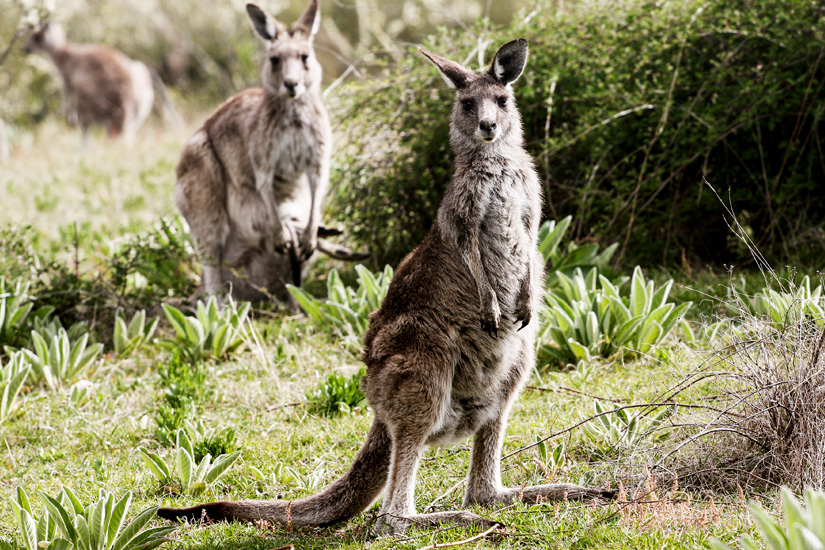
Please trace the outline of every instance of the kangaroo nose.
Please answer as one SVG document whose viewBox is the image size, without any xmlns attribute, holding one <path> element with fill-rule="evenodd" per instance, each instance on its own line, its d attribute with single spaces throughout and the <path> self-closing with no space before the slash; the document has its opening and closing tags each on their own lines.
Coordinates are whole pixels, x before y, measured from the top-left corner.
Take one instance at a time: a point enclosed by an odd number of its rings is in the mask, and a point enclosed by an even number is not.
<svg viewBox="0 0 825 550">
<path fill-rule="evenodd" d="M 293 81 L 285 81 L 284 84 L 285 87 L 289 96 L 291 97 L 295 97 L 296 95 L 296 91 L 295 89 L 297 85 L 297 83 Z"/>
<path fill-rule="evenodd" d="M 496 129 L 497 126 L 495 122 L 486 120 L 483 120 L 479 122 L 479 127 L 482 131 L 487 132 L 491 132 Z"/>
</svg>

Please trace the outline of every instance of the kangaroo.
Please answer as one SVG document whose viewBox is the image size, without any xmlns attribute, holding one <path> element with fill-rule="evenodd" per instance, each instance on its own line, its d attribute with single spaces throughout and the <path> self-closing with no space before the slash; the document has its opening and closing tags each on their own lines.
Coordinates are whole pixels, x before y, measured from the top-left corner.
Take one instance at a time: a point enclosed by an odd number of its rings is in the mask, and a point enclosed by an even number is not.
<svg viewBox="0 0 825 550">
<path fill-rule="evenodd" d="M 131 145 L 137 132 L 151 112 L 154 101 L 154 92 L 150 71 L 143 63 L 131 59 L 115 49 L 100 44 L 78 44 L 69 42 L 61 26 L 53 23 L 40 24 L 28 38 L 24 48 L 27 53 L 38 51 L 45 52 L 55 64 L 63 80 L 64 96 L 64 107 L 70 122 L 81 127 L 84 146 L 87 142 L 90 126 L 99 125 L 106 129 L 110 137 L 122 136 L 126 145 Z"/>
<path fill-rule="evenodd" d="M 320 23 L 318 0 L 312 0 L 300 19 L 289 29 L 254 3 L 246 4 L 247 12 L 256 32 L 265 43 L 267 58 L 262 70 L 263 87 L 245 90 L 223 103 L 185 145 L 177 168 L 176 203 L 190 226 L 203 267 L 203 290 L 210 296 L 230 290 L 235 299 L 263 300 L 272 295 L 282 301 L 290 302 L 285 283 L 298 284 L 318 243 L 321 205 L 328 188 L 332 135 L 328 115 L 320 97 L 321 67 L 314 54 L 312 42 Z M 354 255 L 342 247 L 334 248 L 322 242 L 319 250 L 340 259 L 357 259 L 364 256 Z"/>
<path fill-rule="evenodd" d="M 414 484 L 421 455 L 427 445 L 442 445 L 473 435 L 473 442 L 463 507 L 509 503 L 517 498 L 530 503 L 549 500 L 611 497 L 611 491 L 561 483 L 513 489 L 502 486 L 499 461 L 508 414 L 533 366 L 537 323 L 534 315 L 542 293 L 543 267 L 537 247 L 542 194 L 532 160 L 524 149 L 521 121 L 510 86 L 524 70 L 528 55 L 527 40 L 519 39 L 501 46 L 487 71 L 481 76 L 455 62 L 421 51 L 457 93 L 450 124 L 450 142 L 456 154 L 455 171 L 428 236 L 399 266 L 380 309 L 371 315 L 362 358 L 368 367 L 364 390 L 376 416 L 364 446 L 347 473 L 318 495 L 293 501 L 253 501 L 215 502 L 183 509 L 159 508 L 158 513 L 162 518 L 261 519 L 283 524 L 325 525 L 345 520 L 365 509 L 384 491 L 377 526 L 382 533 L 399 533 L 414 525 L 433 526 L 443 521 L 486 526 L 496 523 L 464 510 L 417 514 L 414 507 Z"/>
</svg>

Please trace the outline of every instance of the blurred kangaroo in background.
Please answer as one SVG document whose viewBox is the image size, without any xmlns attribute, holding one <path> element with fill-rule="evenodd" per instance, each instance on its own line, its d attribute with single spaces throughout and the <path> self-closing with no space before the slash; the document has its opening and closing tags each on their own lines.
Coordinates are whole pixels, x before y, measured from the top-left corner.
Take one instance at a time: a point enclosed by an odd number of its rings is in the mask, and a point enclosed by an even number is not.
<svg viewBox="0 0 825 550">
<path fill-rule="evenodd" d="M 230 98 L 213 113 L 184 147 L 177 169 L 176 202 L 191 228 L 203 267 L 203 289 L 209 296 L 230 290 L 235 299 L 262 300 L 272 295 L 282 301 L 292 302 L 284 284 L 291 282 L 297 285 L 315 248 L 340 259 L 364 258 L 345 249 L 318 242 L 321 207 L 328 188 L 332 134 L 327 112 L 321 100 L 321 67 L 314 54 L 312 42 L 320 23 L 318 0 L 312 0 L 300 19 L 289 29 L 255 4 L 246 4 L 247 12 L 256 31 L 266 44 L 266 59 L 262 72 L 263 88 L 248 89 Z"/>
<path fill-rule="evenodd" d="M 497 52 L 488 71 L 480 75 L 456 63 L 422 51 L 456 92 L 449 137 L 456 156 L 454 176 L 438 210 L 436 221 L 427 237 L 399 266 L 380 309 L 371 315 L 362 358 L 368 367 L 364 390 L 376 416 L 364 445 L 347 473 L 320 494 L 293 501 L 254 501 L 216 502 L 183 509 L 160 508 L 158 514 L 165 518 L 266 520 L 282 524 L 325 525 L 345 520 L 367 508 L 384 491 L 378 519 L 380 532 L 399 533 L 413 525 L 433 526 L 443 521 L 486 526 L 495 523 L 464 510 L 415 514 L 414 486 L 420 458 L 427 445 L 441 445 L 474 436 L 463 506 L 550 500 L 611 497 L 610 491 L 563 484 L 508 488 L 501 484 L 500 456 L 508 414 L 535 363 L 534 350 L 537 326 L 535 315 L 542 295 L 543 265 L 537 246 L 542 190 L 531 158 L 524 149 L 521 121 L 510 85 L 520 76 L 528 58 L 528 44 L 523 38 L 504 44 Z"/>
<path fill-rule="evenodd" d="M 154 101 L 152 77 L 146 65 L 131 59 L 115 49 L 100 44 L 76 44 L 68 41 L 61 26 L 53 23 L 40 24 L 28 38 L 24 48 L 27 53 L 42 51 L 49 55 L 62 76 L 64 91 L 64 107 L 70 123 L 79 125 L 82 131 L 84 146 L 88 139 L 89 128 L 94 125 L 104 126 L 110 137 L 122 136 L 127 145 L 132 145 L 135 134 L 151 112 Z"/>
</svg>

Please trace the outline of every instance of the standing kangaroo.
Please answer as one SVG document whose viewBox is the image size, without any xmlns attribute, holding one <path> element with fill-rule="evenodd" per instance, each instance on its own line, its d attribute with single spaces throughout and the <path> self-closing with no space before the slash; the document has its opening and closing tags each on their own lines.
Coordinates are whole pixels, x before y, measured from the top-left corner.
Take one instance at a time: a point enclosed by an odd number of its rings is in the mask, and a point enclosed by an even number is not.
<svg viewBox="0 0 825 550">
<path fill-rule="evenodd" d="M 289 281 L 298 284 L 308 259 L 317 248 L 321 205 L 328 187 L 332 135 L 328 116 L 320 95 L 321 67 L 313 52 L 313 39 L 319 26 L 318 0 L 312 0 L 298 22 L 288 29 L 255 4 L 247 4 L 246 9 L 256 31 L 266 44 L 267 59 L 262 70 L 263 88 L 248 89 L 230 98 L 211 115 L 184 147 L 177 169 L 176 203 L 190 226 L 203 267 L 203 289 L 209 296 L 230 290 L 235 299 L 261 300 L 273 295 L 281 301 L 291 301 L 284 285 Z M 344 248 L 335 249 L 321 243 L 320 249 L 333 257 L 353 259 Z"/>
<path fill-rule="evenodd" d="M 103 126 L 111 137 L 122 136 L 127 145 L 131 145 L 135 134 L 151 112 L 154 100 L 154 93 L 150 71 L 143 63 L 133 60 L 116 50 L 100 44 L 76 44 L 68 41 L 61 25 L 45 23 L 39 26 L 28 38 L 24 48 L 27 53 L 42 51 L 49 55 L 59 71 L 63 81 L 65 109 L 71 123 L 80 125 L 84 144 L 88 141 L 88 133 L 91 126 L 98 125 Z"/>
<path fill-rule="evenodd" d="M 414 484 L 421 455 L 427 445 L 442 445 L 472 435 L 474 439 L 463 507 L 512 502 L 607 497 L 612 493 L 565 483 L 508 489 L 501 484 L 500 455 L 509 410 L 533 367 L 537 321 L 533 319 L 542 291 L 543 267 L 536 247 L 542 194 L 533 163 L 524 149 L 521 122 L 510 86 L 522 73 L 528 54 L 527 41 L 521 38 L 499 48 L 488 71 L 481 76 L 451 61 L 422 51 L 456 92 L 449 139 L 456 154 L 456 169 L 429 235 L 399 266 L 380 309 L 372 314 L 362 357 L 367 366 L 365 391 L 376 417 L 364 445 L 348 472 L 320 494 L 295 501 L 245 501 L 209 503 L 184 509 L 158 509 L 161 517 L 173 519 L 177 517 L 252 520 L 263 519 L 283 524 L 324 525 L 348 519 L 368 507 L 384 491 L 379 514 L 379 530 L 397 534 L 412 525 L 435 525 L 442 521 L 489 526 L 492 522 L 464 510 L 419 514 L 414 510 Z"/>
</svg>

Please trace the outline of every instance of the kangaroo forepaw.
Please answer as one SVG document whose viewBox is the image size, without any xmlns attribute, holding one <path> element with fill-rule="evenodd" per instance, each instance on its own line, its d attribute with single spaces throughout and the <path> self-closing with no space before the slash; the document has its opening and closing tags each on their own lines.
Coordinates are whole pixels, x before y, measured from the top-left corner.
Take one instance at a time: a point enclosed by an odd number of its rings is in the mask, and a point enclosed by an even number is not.
<svg viewBox="0 0 825 550">
<path fill-rule="evenodd" d="M 519 331 L 528 326 L 532 318 L 533 313 L 532 304 L 528 301 L 517 310 L 515 317 L 514 324 L 521 322 L 521 326 L 517 330 Z"/>
<path fill-rule="evenodd" d="M 481 315 L 481 326 L 491 337 L 498 337 L 498 330 L 501 320 L 501 312 L 495 295 L 493 295 L 489 302 L 483 308 Z"/>
</svg>

